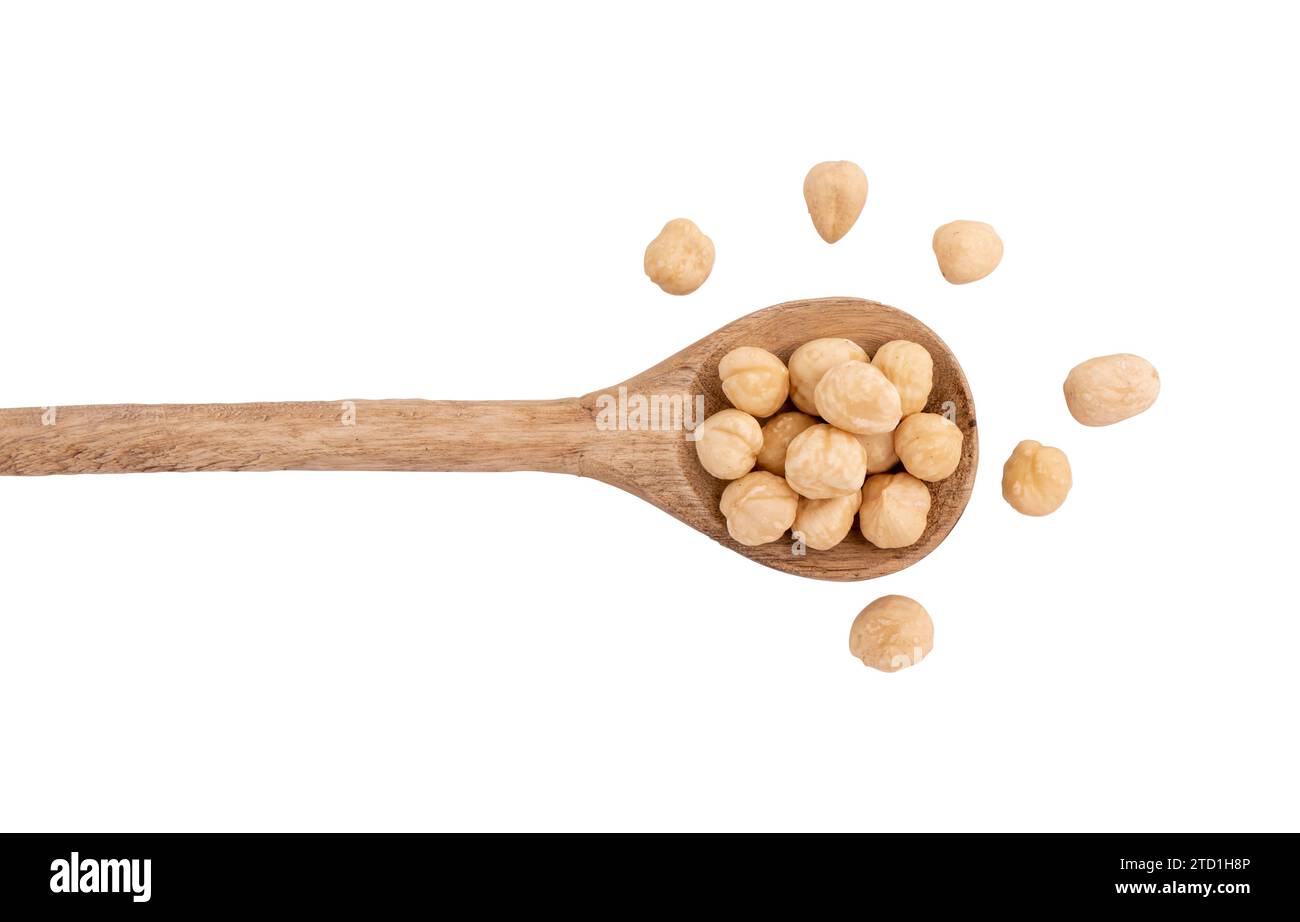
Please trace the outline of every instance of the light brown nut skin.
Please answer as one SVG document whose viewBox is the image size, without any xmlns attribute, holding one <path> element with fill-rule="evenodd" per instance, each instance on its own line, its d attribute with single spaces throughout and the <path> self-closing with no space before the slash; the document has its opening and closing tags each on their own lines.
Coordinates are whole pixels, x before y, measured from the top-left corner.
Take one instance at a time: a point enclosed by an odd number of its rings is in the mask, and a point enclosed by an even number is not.
<svg viewBox="0 0 1300 922">
<path fill-rule="evenodd" d="M 748 414 L 736 409 L 725 409 L 708 418 L 696 428 L 694 433 L 697 454 L 702 465 L 712 476 L 725 480 L 736 480 L 752 470 L 758 453 L 762 449 L 763 439 L 761 428 L 756 420 Z"/>
<path fill-rule="evenodd" d="M 1160 378 L 1154 367 L 1146 360 L 1133 354 L 1116 354 L 1091 359 L 1073 368 L 1064 383 L 1064 394 L 1070 412 L 1077 421 L 1088 426 L 1105 426 L 1127 419 L 1143 412 L 1153 405 L 1160 391 Z"/>
<path fill-rule="evenodd" d="M 786 477 L 791 487 L 799 494 L 810 499 L 827 499 L 851 494 L 861 488 L 866 476 L 865 459 L 861 446 L 853 435 L 825 424 L 819 424 L 806 429 L 790 442 L 785 461 Z"/>
<path fill-rule="evenodd" d="M 902 414 L 906 416 L 924 410 L 932 388 L 933 380 L 933 362 L 928 350 L 916 343 L 896 339 L 881 346 L 872 361 L 872 365 L 876 367 L 894 384 L 900 395 Z"/>
<path fill-rule="evenodd" d="M 899 463 L 899 458 L 894 449 L 894 432 L 890 431 L 876 434 L 856 436 L 865 453 L 868 475 L 886 472 Z"/>
<path fill-rule="evenodd" d="M 849 361 L 828 369 L 816 387 L 814 397 L 819 415 L 836 427 L 855 434 L 874 434 L 892 431 L 897 427 L 902 414 L 900 397 L 897 389 L 877 367 L 863 362 Z"/>
<path fill-rule="evenodd" d="M 791 398 L 798 409 L 805 413 L 816 415 L 815 388 L 827 370 L 846 361 L 868 362 L 867 352 L 847 338 L 823 338 L 808 342 L 796 349 L 789 359 Z"/>
<path fill-rule="evenodd" d="M 933 650 L 933 623 L 927 611 L 913 599 L 899 595 L 888 595 L 874 601 L 859 613 L 851 628 L 849 645 L 851 654 L 869 667 L 888 672 L 894 672 L 917 663 Z"/>
<path fill-rule="evenodd" d="M 868 195 L 867 177 L 860 167 L 849 161 L 833 161 L 816 164 L 808 173 L 804 182 L 803 191 L 809 214 L 818 233 L 826 242 L 832 244 L 844 237 L 858 219 Z"/>
<path fill-rule="evenodd" d="M 727 522 L 728 532 L 734 540 L 749 547 L 770 543 L 781 538 L 795 520 L 799 498 L 783 479 L 765 471 L 755 471 L 731 483 L 724 489 L 719 507 Z"/>
<path fill-rule="evenodd" d="M 829 550 L 841 542 L 851 529 L 861 501 L 860 490 L 845 496 L 827 499 L 813 500 L 800 497 L 792 532 L 797 537 L 801 537 L 807 546 L 816 550 Z"/>
<path fill-rule="evenodd" d="M 930 493 L 925 483 L 904 472 L 893 474 L 879 474 L 867 478 L 862 493 L 859 526 L 864 537 L 875 546 L 884 549 L 906 547 L 915 543 L 925 531 L 931 503 Z"/>
<path fill-rule="evenodd" d="M 817 425 L 817 420 L 806 414 L 796 411 L 792 411 L 775 415 L 762 427 L 763 445 L 757 457 L 757 463 L 760 468 L 780 476 L 785 476 L 785 460 L 790 442 L 798 435 L 812 426 Z"/>
<path fill-rule="evenodd" d="M 686 295 L 698 289 L 707 279 L 713 266 L 715 254 L 713 242 L 689 219 L 679 218 L 668 222 L 657 237 L 647 246 L 644 256 L 644 269 L 647 276 L 665 292 L 675 295 Z"/>
<path fill-rule="evenodd" d="M 959 220 L 944 225 L 938 228 L 933 236 L 932 245 L 941 271 L 945 279 L 952 284 L 965 284 L 979 280 L 989 275 L 999 264 L 1003 254 L 1003 242 L 991 226 L 983 222 Z"/>
<path fill-rule="evenodd" d="M 1038 441 L 1026 440 L 1018 444 L 1004 466 L 1002 485 L 1003 498 L 1016 510 L 1026 515 L 1039 516 L 1050 514 L 1063 504 L 1072 486 L 1072 475 L 1067 456 L 1059 449 L 1041 445 Z"/>
<path fill-rule="evenodd" d="M 734 407 L 759 418 L 771 416 L 784 404 L 788 395 L 789 377 L 786 367 L 776 355 L 758 347 L 740 347 L 728 353 L 719 364 L 719 372 L 724 392 Z"/>
<path fill-rule="evenodd" d="M 906 470 L 914 476 L 928 482 L 940 481 L 951 475 L 960 463 L 963 440 L 962 432 L 952 421 L 941 415 L 930 413 L 915 413 L 903 419 L 894 434 L 895 449 Z"/>
</svg>

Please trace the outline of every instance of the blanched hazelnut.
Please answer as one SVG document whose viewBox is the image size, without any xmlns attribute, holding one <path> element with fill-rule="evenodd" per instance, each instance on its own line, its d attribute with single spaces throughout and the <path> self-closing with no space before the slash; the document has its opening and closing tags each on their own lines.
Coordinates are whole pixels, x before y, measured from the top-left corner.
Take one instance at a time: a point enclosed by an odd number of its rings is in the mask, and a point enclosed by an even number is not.
<svg viewBox="0 0 1300 922">
<path fill-rule="evenodd" d="M 845 496 L 816 500 L 800 497 L 796 516 L 792 529 L 794 536 L 802 538 L 807 546 L 816 550 L 829 550 L 842 541 L 851 528 L 861 500 L 859 490 Z"/>
<path fill-rule="evenodd" d="M 928 350 L 916 343 L 903 340 L 895 340 L 882 345 L 872 360 L 872 365 L 878 368 L 899 392 L 902 414 L 906 416 L 924 410 L 932 388 L 933 376 L 933 362 Z"/>
<path fill-rule="evenodd" d="M 796 349 L 789 359 L 791 398 L 798 409 L 806 413 L 816 415 L 815 390 L 825 372 L 832 367 L 847 361 L 868 362 L 867 352 L 847 338 L 823 338 L 808 342 Z"/>
<path fill-rule="evenodd" d="M 924 483 L 907 473 L 902 472 L 894 474 L 879 474 L 867 478 L 862 493 L 859 525 L 863 536 L 874 545 L 881 548 L 896 548 L 909 546 L 919 540 L 926 528 L 931 502 L 930 492 Z"/>
<path fill-rule="evenodd" d="M 721 495 L 720 510 L 726 519 L 729 535 L 739 543 L 749 546 L 757 546 L 778 540 L 793 523 L 797 514 L 798 497 L 784 479 L 764 471 L 755 471 L 729 484 Z"/>
<path fill-rule="evenodd" d="M 913 599 L 899 595 L 888 595 L 874 601 L 859 613 L 852 624 L 849 643 L 851 654 L 868 666 L 882 671 L 891 672 L 914 665 L 933 650 L 933 623 L 927 611 Z"/>
<path fill-rule="evenodd" d="M 1059 449 L 1041 445 L 1038 441 L 1026 440 L 1018 444 L 1004 466 L 1002 492 L 1005 500 L 1019 512 L 1032 516 L 1046 515 L 1058 509 L 1065 500 L 1072 485 L 1072 475 L 1067 456 Z"/>
<path fill-rule="evenodd" d="M 757 457 L 758 467 L 780 476 L 785 476 L 785 461 L 790 442 L 803 431 L 818 423 L 814 418 L 796 410 L 776 415 L 762 427 L 763 445 Z"/>
<path fill-rule="evenodd" d="M 1000 238 L 991 226 L 983 222 L 960 220 L 940 226 L 934 234 L 932 244 L 941 272 L 946 280 L 954 284 L 963 284 L 979 280 L 990 274 L 999 264 L 1003 254 L 1003 245 Z"/>
<path fill-rule="evenodd" d="M 1160 389 L 1159 375 L 1148 361 L 1133 354 L 1116 354 L 1091 359 L 1070 370 L 1063 386 L 1068 409 L 1077 421 L 1087 426 L 1101 426 L 1113 424 L 1143 412 L 1155 402 Z"/>
<path fill-rule="evenodd" d="M 804 181 L 803 192 L 810 216 L 819 235 L 828 243 L 835 243 L 851 229 L 863 209 L 868 193 L 867 177 L 860 167 L 849 161 L 820 162 L 810 170 Z"/>
<path fill-rule="evenodd" d="M 898 390 L 878 368 L 865 362 L 849 361 L 830 368 L 822 377 L 815 390 L 815 401 L 819 415 L 836 427 L 855 434 L 873 434 L 892 431 L 898 426 L 901 415 L 901 403 Z"/>
<path fill-rule="evenodd" d="M 931 413 L 916 413 L 904 418 L 895 432 L 895 450 L 907 471 L 921 480 L 935 482 L 945 479 L 955 471 L 961 460 L 963 436 L 959 428 L 945 416 Z"/>
<path fill-rule="evenodd" d="M 869 475 L 888 471 L 898 463 L 899 459 L 894 449 L 894 431 L 866 435 L 859 434 L 855 436 L 863 447 L 866 460 L 866 470 Z"/>
<path fill-rule="evenodd" d="M 678 218 L 668 222 L 657 237 L 647 246 L 644 256 L 644 269 L 647 276 L 665 292 L 675 295 L 686 295 L 698 289 L 709 276 L 714 262 L 715 250 L 712 242 L 690 219 Z"/>
<path fill-rule="evenodd" d="M 723 391 L 734 407 L 757 417 L 768 417 L 781 408 L 788 394 L 789 378 L 786 367 L 777 356 L 763 349 L 755 347 L 741 347 L 728 352 L 718 365 Z"/>
<path fill-rule="evenodd" d="M 819 424 L 806 429 L 790 442 L 785 461 L 786 477 L 791 487 L 802 496 L 812 499 L 823 499 L 848 495 L 860 489 L 866 476 L 864 454 L 861 446 L 853 435 L 825 424 Z"/>
<path fill-rule="evenodd" d="M 725 409 L 708 418 L 696 428 L 695 433 L 697 454 L 703 467 L 713 476 L 725 480 L 733 480 L 741 477 L 752 469 L 764 441 L 758 421 L 748 414 L 736 409 Z"/>
</svg>

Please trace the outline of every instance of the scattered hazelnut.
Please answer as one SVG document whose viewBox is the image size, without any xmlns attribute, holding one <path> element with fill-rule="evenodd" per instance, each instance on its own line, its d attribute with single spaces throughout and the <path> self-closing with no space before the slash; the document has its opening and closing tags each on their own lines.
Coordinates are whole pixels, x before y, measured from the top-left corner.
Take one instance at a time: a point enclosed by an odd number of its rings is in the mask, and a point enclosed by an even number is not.
<svg viewBox="0 0 1300 922">
<path fill-rule="evenodd" d="M 726 519 L 729 535 L 739 543 L 749 546 L 757 546 L 778 540 L 793 523 L 797 514 L 798 497 L 783 478 L 764 471 L 755 471 L 729 484 L 721 494 L 720 509 Z"/>
<path fill-rule="evenodd" d="M 1116 354 L 1091 359 L 1073 368 L 1064 383 L 1064 393 L 1069 410 L 1077 421 L 1087 426 L 1101 426 L 1113 424 L 1143 412 L 1155 402 L 1160 389 L 1159 375 L 1148 361 L 1133 354 Z"/>
<path fill-rule="evenodd" d="M 752 469 L 763 442 L 762 431 L 757 421 L 748 414 L 736 409 L 724 409 L 706 419 L 694 432 L 697 453 L 702 465 L 708 473 L 722 480 L 734 480 L 741 477 Z"/>
<path fill-rule="evenodd" d="M 1026 440 L 1018 444 L 1004 466 L 1002 492 L 1005 500 L 1016 510 L 1026 515 L 1037 516 L 1047 515 L 1060 507 L 1065 500 L 1072 485 L 1072 475 L 1067 456 L 1059 449 L 1041 445 L 1038 441 Z"/>
<path fill-rule="evenodd" d="M 904 416 L 923 411 L 927 402 L 933 383 L 933 362 L 928 350 L 916 343 L 903 340 L 895 340 L 881 345 L 872 362 L 898 390 L 901 403 L 901 411 Z"/>
<path fill-rule="evenodd" d="M 901 415 L 900 393 L 884 374 L 875 366 L 859 361 L 847 361 L 831 368 L 822 377 L 815 390 L 814 398 L 819 415 L 829 423 L 848 432 L 858 434 L 873 434 L 892 431 L 898 426 Z"/>
<path fill-rule="evenodd" d="M 866 459 L 866 468 L 868 475 L 889 471 L 900 461 L 894 449 L 894 431 L 866 435 L 860 434 L 855 436 L 863 447 Z"/>
<path fill-rule="evenodd" d="M 781 408 L 788 394 L 789 376 L 786 367 L 777 356 L 763 349 L 755 347 L 741 347 L 728 352 L 718 365 L 723 391 L 734 407 L 757 417 L 768 417 Z"/>
<path fill-rule="evenodd" d="M 923 481 L 934 482 L 943 480 L 955 471 L 961 460 L 963 436 L 959 428 L 945 416 L 931 413 L 915 413 L 903 419 L 895 432 L 895 450 L 907 471 Z"/>
<path fill-rule="evenodd" d="M 785 476 L 785 461 L 790 442 L 799 434 L 818 422 L 812 417 L 796 410 L 775 415 L 762 427 L 763 445 L 757 457 L 757 466 L 779 476 Z"/>
<path fill-rule="evenodd" d="M 945 279 L 953 284 L 963 284 L 979 280 L 987 276 L 998 266 L 1003 254 L 1003 243 L 991 225 L 982 222 L 959 220 L 944 225 L 937 229 L 933 237 L 932 245 L 941 271 Z"/>
<path fill-rule="evenodd" d="M 875 546 L 882 548 L 897 548 L 909 546 L 919 540 L 926 528 L 931 501 L 930 492 L 925 484 L 908 473 L 901 472 L 896 474 L 879 474 L 867 478 L 862 493 L 862 503 L 860 509 L 860 529 L 864 537 Z"/>
<path fill-rule="evenodd" d="M 647 246 L 644 257 L 644 269 L 647 276 L 665 292 L 675 295 L 686 295 L 698 289 L 709 276 L 714 262 L 715 250 L 712 242 L 690 219 L 678 218 L 668 222 L 657 237 Z"/>
<path fill-rule="evenodd" d="M 806 545 L 816 550 L 829 550 L 842 541 L 851 528 L 861 501 L 860 491 L 855 491 L 849 495 L 825 499 L 815 499 L 799 498 L 797 512 L 792 530 L 796 537 L 801 537 Z"/>
<path fill-rule="evenodd" d="M 791 398 L 798 409 L 813 416 L 818 413 L 815 402 L 815 390 L 825 372 L 834 366 L 849 361 L 868 362 L 867 352 L 847 338 L 823 338 L 808 342 L 796 349 L 789 359 Z"/>
<path fill-rule="evenodd" d="M 933 623 L 925 609 L 913 599 L 899 595 L 888 595 L 874 601 L 861 611 L 855 619 L 851 628 L 849 645 L 852 655 L 869 667 L 888 672 L 894 672 L 917 663 L 933 650 Z"/>
<path fill-rule="evenodd" d="M 864 454 L 861 446 L 853 435 L 825 424 L 819 424 L 809 428 L 795 437 L 789 445 L 785 462 L 787 481 L 796 492 L 809 499 L 823 499 L 847 495 L 861 489 L 866 475 Z"/>
<path fill-rule="evenodd" d="M 834 243 L 846 235 L 858 218 L 864 206 L 868 193 L 867 177 L 860 167 L 849 161 L 820 162 L 810 170 L 805 179 L 803 189 L 806 204 L 816 230 L 827 243 Z"/>
</svg>

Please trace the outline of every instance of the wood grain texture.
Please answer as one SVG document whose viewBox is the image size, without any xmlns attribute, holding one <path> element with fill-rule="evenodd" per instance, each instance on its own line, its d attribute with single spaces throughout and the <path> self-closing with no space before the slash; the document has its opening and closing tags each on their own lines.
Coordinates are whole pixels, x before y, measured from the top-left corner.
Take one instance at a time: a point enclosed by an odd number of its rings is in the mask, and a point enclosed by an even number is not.
<svg viewBox="0 0 1300 922">
<path fill-rule="evenodd" d="M 29 475 L 179 471 L 367 470 L 390 471 L 544 471 L 596 478 L 643 498 L 733 550 L 767 566 L 802 576 L 838 580 L 862 580 L 895 572 L 924 557 L 946 537 L 961 516 L 973 487 L 978 455 L 975 409 L 968 383 L 954 355 L 934 333 L 910 315 L 877 303 L 849 297 L 789 302 L 748 314 L 628 381 L 576 398 L 542 401 L 345 400 L 295 403 L 81 406 L 0 410 L 0 475 Z M 623 387 L 628 398 L 683 397 L 691 407 L 695 395 L 703 395 L 706 416 L 728 406 L 717 372 L 718 361 L 731 349 L 747 344 L 767 349 L 785 360 L 802 343 L 827 335 L 850 338 L 872 353 L 890 339 L 920 342 L 934 358 L 934 385 L 927 411 L 938 412 L 951 400 L 964 440 L 961 464 L 951 477 L 930 487 L 933 499 L 929 525 L 916 545 L 887 551 L 870 546 L 855 527 L 836 549 L 795 554 L 789 539 L 758 547 L 741 546 L 729 537 L 717 503 L 726 484 L 703 472 L 687 432 L 672 428 L 601 428 Z"/>
<path fill-rule="evenodd" d="M 375 471 L 541 471 L 579 474 L 581 446 L 593 423 L 578 400 L 530 401 L 436 401 L 414 399 L 242 404 L 72 406 L 55 408 L 52 423 L 44 409 L 0 410 L 0 474 L 26 475 L 184 471 L 368 470 Z"/>
</svg>

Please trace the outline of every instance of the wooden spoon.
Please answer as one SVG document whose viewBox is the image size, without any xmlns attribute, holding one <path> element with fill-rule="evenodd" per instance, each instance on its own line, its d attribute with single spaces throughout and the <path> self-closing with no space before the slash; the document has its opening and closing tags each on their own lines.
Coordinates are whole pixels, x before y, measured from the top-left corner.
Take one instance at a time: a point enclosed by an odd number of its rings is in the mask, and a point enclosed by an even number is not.
<svg viewBox="0 0 1300 922">
<path fill-rule="evenodd" d="M 948 535 L 966 506 L 978 463 L 976 421 L 971 391 L 955 356 L 931 330 L 910 315 L 875 302 L 845 297 L 788 302 L 746 315 L 628 381 L 578 398 L 542 401 L 349 400 L 289 403 L 78 406 L 0 410 L 0 475 L 28 475 L 186 471 L 328 470 L 333 471 L 547 471 L 595 478 L 641 497 L 729 548 L 767 566 L 802 576 L 838 580 L 864 580 L 897 571 L 924 557 Z M 785 360 L 802 343 L 828 335 L 852 339 L 873 354 L 884 342 L 903 338 L 923 345 L 934 359 L 934 385 L 927 411 L 952 413 L 964 436 L 962 459 L 954 475 L 931 487 L 933 501 L 928 525 L 919 542 L 902 549 L 878 549 L 866 542 L 856 527 L 835 549 L 797 554 L 790 539 L 752 548 L 731 540 L 717 504 L 725 484 L 702 470 L 688 432 L 672 426 L 672 397 L 677 397 L 681 425 L 698 423 L 695 395 L 703 395 L 705 417 L 727 406 L 716 370 L 722 356 L 742 344 L 763 347 Z M 638 428 L 637 394 L 655 402 L 663 429 Z"/>
</svg>

